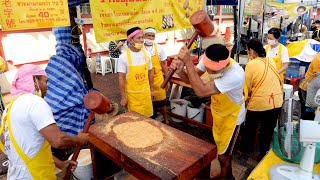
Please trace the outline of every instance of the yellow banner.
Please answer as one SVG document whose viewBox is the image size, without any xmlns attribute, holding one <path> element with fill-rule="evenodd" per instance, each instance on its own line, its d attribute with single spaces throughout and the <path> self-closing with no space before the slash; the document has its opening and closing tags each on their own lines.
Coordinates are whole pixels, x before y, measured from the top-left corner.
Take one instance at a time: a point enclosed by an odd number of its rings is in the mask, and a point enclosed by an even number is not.
<svg viewBox="0 0 320 180">
<path fill-rule="evenodd" d="M 302 16 L 311 8 L 308 6 L 300 6 L 296 3 L 282 3 L 272 2 L 268 2 L 266 6 L 265 7 L 265 20 L 270 27 L 275 27 L 280 28 L 280 21 L 281 23 L 281 29 L 282 28 L 286 27 L 295 20 L 296 20 L 298 16 Z M 282 19 L 282 23 L 281 21 L 281 17 Z"/>
<path fill-rule="evenodd" d="M 263 12 L 263 5 L 265 0 L 246 0 L 245 3 L 245 12 L 244 10 L 245 15 L 261 15 Z"/>
<path fill-rule="evenodd" d="M 0 18 L 3 31 L 16 30 L 45 28 L 63 26 L 69 26 L 70 24 L 69 13 L 68 8 L 68 4 L 67 0 L 0 0 Z"/>
<path fill-rule="evenodd" d="M 149 27 L 153 27 L 159 32 L 171 31 L 172 30 L 192 27 L 189 21 L 189 17 L 195 12 L 202 9 L 204 1 L 202 0 L 131 0 L 90 0 L 91 11 L 95 35 L 97 42 L 104 42 L 126 38 L 126 31 L 131 28 L 137 26 L 143 29 Z"/>
</svg>

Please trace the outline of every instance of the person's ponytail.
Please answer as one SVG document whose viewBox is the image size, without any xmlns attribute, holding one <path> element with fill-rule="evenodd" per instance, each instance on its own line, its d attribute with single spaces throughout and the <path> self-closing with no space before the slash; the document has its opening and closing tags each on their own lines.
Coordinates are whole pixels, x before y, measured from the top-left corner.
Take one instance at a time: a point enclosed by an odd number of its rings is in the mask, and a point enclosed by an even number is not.
<svg viewBox="0 0 320 180">
<path fill-rule="evenodd" d="M 266 52 L 260 40 L 256 38 L 254 38 L 249 41 L 247 47 L 248 45 L 248 49 L 252 49 L 253 50 L 257 53 L 259 57 L 266 57 Z"/>
</svg>

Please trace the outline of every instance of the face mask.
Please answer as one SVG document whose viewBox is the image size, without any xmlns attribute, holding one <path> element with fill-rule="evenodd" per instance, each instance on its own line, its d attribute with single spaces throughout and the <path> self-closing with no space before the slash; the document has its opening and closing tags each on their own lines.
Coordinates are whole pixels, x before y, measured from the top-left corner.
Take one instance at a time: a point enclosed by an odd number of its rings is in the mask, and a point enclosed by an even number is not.
<svg viewBox="0 0 320 180">
<path fill-rule="evenodd" d="M 223 73 L 219 73 L 217 74 L 208 74 L 209 79 L 212 80 L 220 78 L 223 76 Z"/>
<path fill-rule="evenodd" d="M 271 45 L 275 45 L 276 44 L 276 40 L 269 40 L 268 38 L 268 44 Z"/>
<path fill-rule="evenodd" d="M 139 49 L 139 50 L 143 48 L 143 43 L 135 43 L 134 47 L 137 49 Z"/>
<path fill-rule="evenodd" d="M 214 74 L 208 74 L 209 79 L 212 80 L 217 79 L 222 77 L 225 70 L 226 69 L 222 70 L 220 73 Z"/>
<path fill-rule="evenodd" d="M 155 40 L 145 39 L 145 43 L 148 45 L 153 45 L 154 41 Z"/>
</svg>

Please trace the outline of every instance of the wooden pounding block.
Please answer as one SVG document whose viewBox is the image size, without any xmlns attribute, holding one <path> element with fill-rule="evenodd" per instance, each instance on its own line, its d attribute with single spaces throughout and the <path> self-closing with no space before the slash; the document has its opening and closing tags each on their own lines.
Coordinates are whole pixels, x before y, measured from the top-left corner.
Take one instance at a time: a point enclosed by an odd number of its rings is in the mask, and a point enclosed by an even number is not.
<svg viewBox="0 0 320 180">
<path fill-rule="evenodd" d="M 202 169 L 208 166 L 215 157 L 217 152 L 214 145 L 159 122 L 134 112 L 129 112 L 117 116 L 107 121 L 105 121 L 92 125 L 89 130 L 89 141 L 92 148 L 98 151 L 118 165 L 139 179 L 191 179 L 197 175 Z M 145 148 L 130 148 L 126 146 L 120 141 L 117 138 L 115 134 L 112 130 L 113 126 L 127 122 L 133 122 L 135 121 L 144 121 L 158 128 L 163 133 L 163 140 L 161 143 Z M 95 169 L 95 164 L 92 165 Z"/>
</svg>

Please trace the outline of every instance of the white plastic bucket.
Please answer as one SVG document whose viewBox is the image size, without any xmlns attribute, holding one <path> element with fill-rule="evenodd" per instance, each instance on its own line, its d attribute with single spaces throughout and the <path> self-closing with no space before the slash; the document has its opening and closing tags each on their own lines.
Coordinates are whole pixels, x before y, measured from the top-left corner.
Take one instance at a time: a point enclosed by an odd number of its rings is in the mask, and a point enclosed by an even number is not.
<svg viewBox="0 0 320 180">
<path fill-rule="evenodd" d="M 189 102 L 183 99 L 174 99 L 170 101 L 171 111 L 171 112 L 181 116 L 186 117 L 187 109 L 187 105 Z M 174 118 L 171 119 L 175 122 L 182 122 L 184 121 Z"/>
<path fill-rule="evenodd" d="M 78 164 L 76 169 L 73 173 L 76 178 L 74 178 L 74 180 L 78 179 L 81 180 L 91 180 L 89 179 L 93 178 L 93 174 L 92 163 L 90 149 L 82 149 L 80 152 L 77 160 Z M 71 159 L 73 154 L 69 157 L 69 161 Z"/>
<path fill-rule="evenodd" d="M 190 103 L 187 107 L 187 117 L 196 121 L 203 123 L 203 119 L 205 106 L 204 104 L 200 104 L 202 105 L 198 108 L 196 108 L 190 107 Z M 195 125 L 191 125 L 189 122 L 189 125 L 193 126 Z"/>
<path fill-rule="evenodd" d="M 285 98 L 283 99 L 287 100 L 292 97 L 293 93 L 293 86 L 288 84 L 284 84 L 283 86 L 285 95 Z"/>
</svg>

